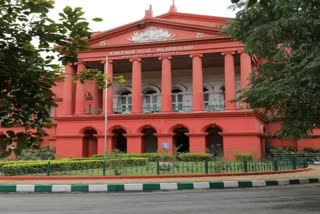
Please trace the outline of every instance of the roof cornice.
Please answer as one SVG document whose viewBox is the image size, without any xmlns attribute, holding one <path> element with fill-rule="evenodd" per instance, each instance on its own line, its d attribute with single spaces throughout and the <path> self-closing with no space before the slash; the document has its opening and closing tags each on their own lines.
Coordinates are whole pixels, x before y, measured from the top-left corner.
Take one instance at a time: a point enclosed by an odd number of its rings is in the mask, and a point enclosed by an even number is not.
<svg viewBox="0 0 320 214">
<path fill-rule="evenodd" d="M 103 38 L 113 37 L 119 35 L 119 34 L 127 32 L 137 27 L 142 24 L 146 27 L 151 24 L 160 24 L 173 27 L 173 28 L 177 28 L 193 30 L 201 30 L 207 33 L 215 33 L 220 31 L 220 29 L 216 27 L 212 27 L 200 25 L 183 23 L 157 18 L 150 18 L 148 19 L 144 19 L 125 25 L 106 31 L 105 31 L 94 36 L 89 40 L 89 44 L 91 44 L 95 43 L 99 41 Z"/>
</svg>

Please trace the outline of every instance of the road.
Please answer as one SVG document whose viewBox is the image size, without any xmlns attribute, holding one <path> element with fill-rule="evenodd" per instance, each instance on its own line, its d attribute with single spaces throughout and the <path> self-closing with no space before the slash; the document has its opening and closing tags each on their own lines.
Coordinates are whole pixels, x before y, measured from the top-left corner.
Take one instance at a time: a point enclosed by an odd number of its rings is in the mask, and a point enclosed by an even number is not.
<svg viewBox="0 0 320 214">
<path fill-rule="evenodd" d="M 190 214 L 255 214 L 297 214 L 320 213 L 320 185 L 307 185 L 303 186 L 278 187 L 268 188 L 247 189 L 225 190 L 203 191 L 152 192 L 148 193 L 76 193 L 46 194 L 34 193 L 30 194 L 4 193 L 0 194 L 0 213 L 7 214 L 102 214 Z"/>
</svg>

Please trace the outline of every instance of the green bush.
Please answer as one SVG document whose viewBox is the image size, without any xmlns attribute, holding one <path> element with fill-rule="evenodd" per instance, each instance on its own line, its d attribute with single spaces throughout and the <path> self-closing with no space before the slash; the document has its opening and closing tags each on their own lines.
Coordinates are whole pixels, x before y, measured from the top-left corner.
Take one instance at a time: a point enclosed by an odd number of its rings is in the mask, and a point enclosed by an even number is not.
<svg viewBox="0 0 320 214">
<path fill-rule="evenodd" d="M 31 161 L 27 162 L 13 161 L 12 163 L 8 163 L 1 166 L 0 170 L 1 170 L 2 174 L 7 175 L 22 175 L 35 174 L 39 174 L 46 175 L 48 166 L 48 161 Z M 50 169 L 52 173 L 64 171 L 83 170 L 103 168 L 104 161 L 102 159 L 96 160 L 87 160 L 65 161 L 55 160 L 50 162 Z M 114 160 L 114 159 L 107 160 L 107 167 L 119 167 L 138 166 L 142 166 L 147 164 L 148 160 L 147 158 L 126 158 L 122 159 L 118 159 Z"/>
<path fill-rule="evenodd" d="M 194 162 L 203 161 L 211 161 L 213 158 L 212 154 L 206 153 L 178 153 L 177 156 L 177 160 L 180 161 L 190 161 Z"/>
<path fill-rule="evenodd" d="M 270 148 L 270 153 L 271 155 L 282 154 L 296 153 L 297 151 L 297 149 L 295 147 L 291 146 L 286 146 L 284 147 L 274 147 Z"/>
<path fill-rule="evenodd" d="M 143 166 L 147 165 L 148 161 L 148 159 L 146 158 L 124 158 L 122 159 L 108 159 L 107 162 L 107 167 L 121 167 L 138 166 Z"/>
<path fill-rule="evenodd" d="M 320 153 L 320 149 L 308 148 L 304 148 L 304 150 L 303 151 L 307 153 Z"/>
<path fill-rule="evenodd" d="M 253 161 L 253 154 L 251 153 L 236 153 L 235 156 L 236 161 Z"/>
<path fill-rule="evenodd" d="M 46 147 L 47 148 L 35 149 L 26 149 L 22 150 L 21 155 L 17 156 L 16 159 L 19 160 L 54 160 L 55 158 L 55 149 L 53 149 Z"/>
<path fill-rule="evenodd" d="M 106 155 L 107 159 L 113 159 L 132 158 L 147 158 L 150 162 L 169 161 L 173 160 L 173 155 L 166 153 L 162 154 L 162 153 L 124 153 L 109 153 Z M 95 155 L 91 158 L 96 159 L 102 159 L 103 157 L 103 155 Z"/>
</svg>

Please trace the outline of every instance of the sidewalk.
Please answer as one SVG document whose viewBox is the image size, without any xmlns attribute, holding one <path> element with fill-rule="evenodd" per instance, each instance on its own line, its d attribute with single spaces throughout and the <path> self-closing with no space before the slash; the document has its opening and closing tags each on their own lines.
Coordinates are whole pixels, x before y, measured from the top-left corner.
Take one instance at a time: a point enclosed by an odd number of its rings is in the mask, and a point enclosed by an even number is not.
<svg viewBox="0 0 320 214">
<path fill-rule="evenodd" d="M 264 175 L 235 176 L 208 177 L 204 177 L 180 178 L 179 177 L 173 178 L 159 178 L 129 179 L 119 179 L 115 178 L 101 179 L 80 179 L 68 180 L 64 179 L 44 180 L 0 180 L 0 184 L 35 184 L 49 185 L 58 184 L 65 184 L 63 185 L 72 184 L 120 184 L 128 184 L 132 183 L 136 184 L 149 183 L 164 183 L 187 182 L 197 182 L 220 181 L 246 181 L 277 180 L 290 179 L 313 178 L 320 178 L 320 165 L 313 165 L 315 166 L 310 166 L 311 170 L 305 171 L 303 172 L 291 173 Z"/>
</svg>

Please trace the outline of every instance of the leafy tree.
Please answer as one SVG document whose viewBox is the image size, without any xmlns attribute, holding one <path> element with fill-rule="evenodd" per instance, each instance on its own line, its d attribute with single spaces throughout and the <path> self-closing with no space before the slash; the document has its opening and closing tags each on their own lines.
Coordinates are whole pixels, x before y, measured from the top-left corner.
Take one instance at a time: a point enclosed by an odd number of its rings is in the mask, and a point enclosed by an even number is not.
<svg viewBox="0 0 320 214">
<path fill-rule="evenodd" d="M 86 39 L 90 37 L 89 24 L 83 17 L 84 13 L 81 8 L 75 8 L 67 7 L 59 14 L 60 18 L 57 22 L 48 17 L 48 11 L 54 7 L 54 0 L 0 0 L 0 114 L 0 127 L 10 129 L 14 126 L 22 126 L 22 131 L 16 132 L 12 130 L 0 133 L 0 143 L 3 148 L 12 145 L 15 141 L 17 144 L 16 154 L 19 155 L 22 149 L 36 145 L 40 143 L 39 137 L 45 135 L 44 129 L 50 127 L 51 123 L 49 108 L 55 105 L 52 92 L 51 87 L 55 85 L 55 81 L 60 71 L 60 66 L 53 63 L 54 58 L 54 53 L 58 54 L 59 61 L 64 65 L 77 62 L 77 55 L 78 51 L 90 48 Z M 1 158 L 10 155 L 10 151 L 5 151 L 1 153 Z M 100 74 L 94 73 L 100 77 L 104 74 Z M 102 21 L 96 17 L 95 21 Z"/>
<path fill-rule="evenodd" d="M 252 74 L 250 78 L 251 87 L 243 91 L 240 98 L 251 105 L 249 106 L 254 109 L 266 109 L 267 120 L 276 119 L 281 119 L 282 123 L 282 129 L 278 134 L 283 137 L 294 138 L 304 137 L 311 133 L 313 129 L 320 127 L 320 16 L 320 1 L 316 0 L 251 0 L 247 1 L 239 0 L 231 0 L 239 11 L 236 16 L 223 30 L 235 39 L 244 43 L 248 53 L 264 61 Z"/>
</svg>

